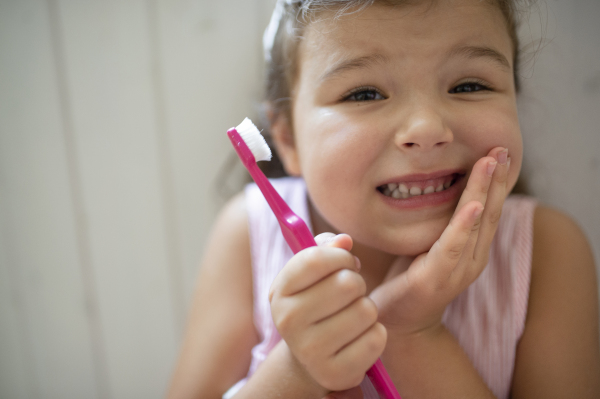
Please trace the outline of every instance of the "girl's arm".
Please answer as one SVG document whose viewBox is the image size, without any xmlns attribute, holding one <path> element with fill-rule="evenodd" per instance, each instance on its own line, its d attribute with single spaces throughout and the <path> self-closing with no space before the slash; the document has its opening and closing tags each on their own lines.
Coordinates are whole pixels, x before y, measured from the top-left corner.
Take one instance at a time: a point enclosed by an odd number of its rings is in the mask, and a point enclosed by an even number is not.
<svg viewBox="0 0 600 399">
<path fill-rule="evenodd" d="M 534 222 L 534 238 L 531 288 L 525 330 L 518 347 L 512 391 L 512 398 L 600 398 L 600 358 L 598 321 L 598 290 L 596 273 L 592 254 L 584 234 L 570 219 L 556 211 L 540 206 L 536 211 Z"/>
<path fill-rule="evenodd" d="M 226 390 L 246 375 L 251 359 L 251 348 L 259 341 L 253 323 L 253 305 L 251 263 L 246 209 L 243 196 L 239 195 L 228 203 L 220 215 L 212 232 L 203 259 L 181 351 L 168 395 L 169 399 L 198 398 L 207 399 L 220 398 Z"/>
<path fill-rule="evenodd" d="M 183 345 L 169 393 L 169 399 L 191 398 L 218 399 L 235 383 L 246 376 L 250 364 L 252 347 L 259 342 L 253 320 L 253 296 L 251 262 L 247 215 L 244 198 L 240 195 L 232 200 L 222 212 L 211 235 L 202 264 Z M 340 235 L 323 246 L 328 248 L 313 248 L 295 256 L 278 276 L 274 285 L 277 298 L 272 300 L 281 315 L 307 311 L 302 315 L 293 317 L 300 325 L 281 335 L 295 337 L 296 346 L 306 347 L 306 343 L 326 341 L 330 343 L 307 349 L 314 358 L 312 369 L 326 368 L 330 363 L 341 362 L 340 367 L 333 367 L 337 374 L 343 372 L 341 380 L 347 379 L 347 375 L 361 375 L 360 379 L 383 350 L 385 340 L 383 327 L 378 324 L 375 305 L 354 288 L 365 286 L 358 273 L 353 271 L 357 267 L 354 257 L 348 252 L 352 245 L 349 236 Z M 300 363 L 285 342 L 281 341 L 272 351 L 245 386 L 236 394 L 235 398 L 277 398 L 320 399 L 328 393 L 309 373 L 306 365 Z M 351 333 L 360 337 L 340 353 L 351 358 L 348 362 L 338 356 L 329 356 L 329 349 L 338 345 L 340 330 L 346 330 L 343 323 L 327 323 L 330 317 L 347 318 L 347 324 L 365 327 Z M 315 324 L 312 320 L 315 312 L 322 313 L 325 308 L 334 313 Z M 364 306 L 346 306 L 345 300 L 358 305 L 366 303 L 374 312 L 369 319 L 365 317 Z M 289 287 L 305 284 L 300 291 L 287 292 Z M 341 311 L 334 306 L 336 301 L 327 300 L 322 297 L 337 297 Z M 313 306 L 316 300 L 319 304 L 327 303 L 331 306 Z M 325 370 L 317 370 L 316 375 L 321 377 Z M 334 378 L 333 385 L 341 379 Z M 312 332 L 320 336 L 314 339 Z"/>
<path fill-rule="evenodd" d="M 530 295 L 525 330 L 518 347 L 511 395 L 513 399 L 531 399 L 572 398 L 591 399 L 600 398 L 600 362 L 597 278 L 591 250 L 582 232 L 570 219 L 555 211 L 540 206 L 536 211 L 534 221 L 534 239 Z M 388 329 L 388 344 L 382 358 L 390 373 L 395 376 L 399 388 L 405 392 L 407 397 L 413 393 L 428 398 L 476 398 L 493 397 L 454 338 L 442 324 L 409 335 L 403 334 L 396 336 L 394 329 Z"/>
</svg>

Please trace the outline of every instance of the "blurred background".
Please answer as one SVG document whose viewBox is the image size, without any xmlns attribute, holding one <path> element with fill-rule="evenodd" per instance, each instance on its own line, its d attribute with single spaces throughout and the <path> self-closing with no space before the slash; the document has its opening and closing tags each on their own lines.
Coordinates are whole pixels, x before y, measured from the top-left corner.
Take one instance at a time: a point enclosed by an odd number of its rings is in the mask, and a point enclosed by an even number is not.
<svg viewBox="0 0 600 399">
<path fill-rule="evenodd" d="M 241 186 L 244 176 L 224 132 L 247 116 L 256 118 L 262 80 L 262 33 L 270 17 L 274 0 L 0 0 L 0 398 L 163 398 L 175 362 L 205 240 L 219 207 Z M 525 147 L 524 175 L 531 192 L 547 204 L 560 208 L 576 219 L 587 234 L 600 261 L 600 4 L 599 0 L 541 0 L 520 29 L 524 48 L 523 91 L 519 101 Z"/>
</svg>

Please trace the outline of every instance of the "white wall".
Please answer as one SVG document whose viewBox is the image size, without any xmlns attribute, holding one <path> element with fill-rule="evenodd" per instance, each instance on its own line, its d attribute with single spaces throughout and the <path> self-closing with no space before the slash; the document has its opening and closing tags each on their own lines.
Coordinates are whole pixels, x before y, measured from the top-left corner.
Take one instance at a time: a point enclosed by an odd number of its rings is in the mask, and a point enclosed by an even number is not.
<svg viewBox="0 0 600 399">
<path fill-rule="evenodd" d="M 215 178 L 231 149 L 225 131 L 255 113 L 252 99 L 259 97 L 261 70 L 260 35 L 267 22 L 270 0 L 216 1 L 153 0 L 137 1 L 0 0 L 0 398 L 154 398 L 163 396 L 175 358 L 205 236 L 223 199 L 217 195 Z"/>
<path fill-rule="evenodd" d="M 600 0 L 538 0 L 538 4 L 521 30 L 523 45 L 527 50 L 523 67 L 523 91 L 519 101 L 525 151 L 524 173 L 534 194 L 545 203 L 563 210 L 575 218 L 586 232 L 594 248 L 596 263 L 600 264 L 600 172 L 600 23 Z"/>
<path fill-rule="evenodd" d="M 260 94 L 261 66 L 261 34 L 268 21 L 273 0 L 110 0 L 0 0 L 0 398 L 157 398 L 163 396 L 176 354 L 202 248 L 212 220 L 223 201 L 216 188 L 235 186 L 235 181 L 222 181 L 217 175 L 232 153 L 224 132 L 255 112 L 254 100 Z M 520 104 L 530 186 L 543 201 L 572 213 L 588 234 L 600 261 L 600 92 L 600 3 L 595 0 L 547 0 L 542 6 L 549 44 L 537 55 L 535 67 L 524 67 L 524 89 Z M 540 35 L 535 13 L 523 32 L 525 44 Z"/>
</svg>

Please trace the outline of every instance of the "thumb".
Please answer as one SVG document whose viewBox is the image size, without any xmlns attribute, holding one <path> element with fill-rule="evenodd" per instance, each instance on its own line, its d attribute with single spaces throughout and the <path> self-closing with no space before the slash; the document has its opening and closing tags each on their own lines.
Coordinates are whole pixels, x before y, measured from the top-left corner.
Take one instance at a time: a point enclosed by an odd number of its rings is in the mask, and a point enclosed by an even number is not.
<svg viewBox="0 0 600 399">
<path fill-rule="evenodd" d="M 333 233 L 323 233 L 315 236 L 315 241 L 318 246 L 327 246 L 331 247 L 344 249 L 348 251 L 352 250 L 353 243 L 352 239 L 349 235 L 345 234 L 340 234 L 336 235 Z"/>
<path fill-rule="evenodd" d="M 383 283 L 391 280 L 397 276 L 405 272 L 413 262 L 415 258 L 411 257 L 398 257 L 392 264 L 389 269 L 383 281 Z"/>
</svg>

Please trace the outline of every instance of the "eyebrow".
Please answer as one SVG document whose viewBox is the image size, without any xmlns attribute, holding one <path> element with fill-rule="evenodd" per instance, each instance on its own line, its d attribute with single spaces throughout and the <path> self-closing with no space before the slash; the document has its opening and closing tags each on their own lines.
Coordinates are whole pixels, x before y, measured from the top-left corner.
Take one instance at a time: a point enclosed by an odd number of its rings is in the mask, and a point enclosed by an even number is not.
<svg viewBox="0 0 600 399">
<path fill-rule="evenodd" d="M 375 65 L 385 63 L 389 60 L 386 56 L 379 54 L 371 54 L 373 55 L 362 56 L 360 57 L 343 60 L 338 63 L 331 68 L 322 75 L 319 80 L 322 81 L 332 79 L 343 73 L 351 70 L 360 69 L 367 69 Z"/>
<path fill-rule="evenodd" d="M 450 51 L 449 55 L 450 57 L 457 56 L 462 56 L 471 59 L 482 58 L 486 58 L 496 63 L 504 69 L 510 69 L 511 67 L 509 62 L 507 58 L 500 52 L 490 47 L 480 46 L 461 46 L 457 47 Z"/>
</svg>

